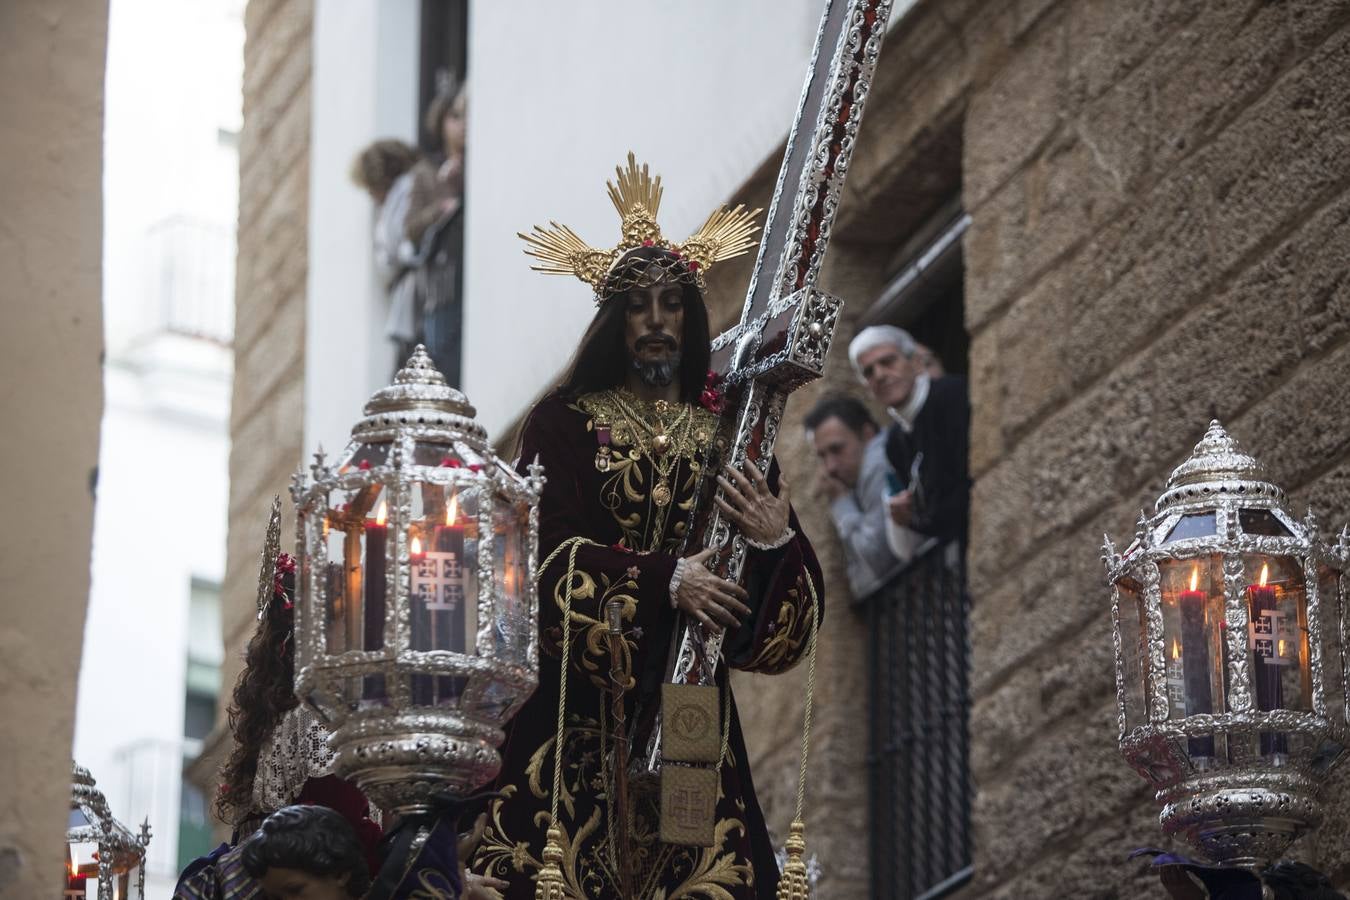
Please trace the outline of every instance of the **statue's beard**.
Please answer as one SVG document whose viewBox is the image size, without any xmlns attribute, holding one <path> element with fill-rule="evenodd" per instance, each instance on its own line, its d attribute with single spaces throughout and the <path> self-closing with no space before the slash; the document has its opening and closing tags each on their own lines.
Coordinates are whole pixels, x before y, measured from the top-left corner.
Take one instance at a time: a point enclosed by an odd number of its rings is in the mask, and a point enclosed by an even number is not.
<svg viewBox="0 0 1350 900">
<path fill-rule="evenodd" d="M 637 354 L 631 358 L 632 367 L 638 374 L 643 383 L 650 387 L 667 387 L 674 381 L 678 373 L 681 357 L 674 339 L 665 335 L 653 335 L 640 338 L 635 349 Z M 657 343 L 663 346 L 667 352 L 662 359 L 644 359 L 641 354 L 644 344 Z"/>
<path fill-rule="evenodd" d="M 665 387 L 671 384 L 678 373 L 680 361 L 680 355 L 676 352 L 661 360 L 646 361 L 637 359 L 632 360 L 633 368 L 638 374 L 643 383 L 651 387 Z"/>
</svg>

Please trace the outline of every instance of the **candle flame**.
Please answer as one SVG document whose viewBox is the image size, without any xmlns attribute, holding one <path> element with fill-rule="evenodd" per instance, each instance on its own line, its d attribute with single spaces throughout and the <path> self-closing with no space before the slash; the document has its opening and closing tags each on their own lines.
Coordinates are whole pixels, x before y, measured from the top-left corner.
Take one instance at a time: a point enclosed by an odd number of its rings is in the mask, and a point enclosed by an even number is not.
<svg viewBox="0 0 1350 900">
<path fill-rule="evenodd" d="M 422 545 L 419 536 L 413 536 L 411 542 L 411 553 L 414 555 L 420 555 L 422 552 Z"/>
<path fill-rule="evenodd" d="M 457 493 L 452 494 L 446 509 L 445 523 L 448 527 L 457 524 L 458 514 L 458 498 Z"/>
<path fill-rule="evenodd" d="M 1286 641 L 1282 639 L 1278 643 L 1278 649 L 1277 656 L 1281 658 L 1285 657 L 1286 653 Z"/>
<path fill-rule="evenodd" d="M 386 524 L 387 514 L 387 503 L 382 499 L 376 515 L 376 524 L 382 526 Z"/>
<path fill-rule="evenodd" d="M 1269 570 L 1268 563 L 1263 563 L 1259 581 L 1260 586 L 1263 587 L 1267 586 Z"/>
<path fill-rule="evenodd" d="M 1190 582 L 1190 591 L 1197 591 L 1198 587 L 1198 566 L 1193 566 Z"/>
<path fill-rule="evenodd" d="M 1174 660 L 1179 659 L 1180 655 L 1180 650 L 1178 641 L 1174 638 L 1172 650 L 1172 657 Z"/>
</svg>

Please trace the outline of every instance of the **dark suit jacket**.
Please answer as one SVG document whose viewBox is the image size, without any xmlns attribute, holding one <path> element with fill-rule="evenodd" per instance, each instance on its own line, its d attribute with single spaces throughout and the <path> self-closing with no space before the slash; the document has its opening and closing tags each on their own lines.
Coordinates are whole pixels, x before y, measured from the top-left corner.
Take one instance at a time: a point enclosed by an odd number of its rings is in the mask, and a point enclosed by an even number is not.
<svg viewBox="0 0 1350 900">
<path fill-rule="evenodd" d="M 920 499 L 910 528 L 921 533 L 943 539 L 966 539 L 968 529 L 970 482 L 968 461 L 970 409 L 966 379 L 962 376 L 944 376 L 931 381 L 927 398 L 915 419 L 912 430 L 908 432 L 898 423 L 892 425 L 887 433 L 886 453 L 892 467 L 907 489 L 915 486 L 908 484 L 914 458 L 919 452 L 923 454 L 918 473 Z"/>
</svg>

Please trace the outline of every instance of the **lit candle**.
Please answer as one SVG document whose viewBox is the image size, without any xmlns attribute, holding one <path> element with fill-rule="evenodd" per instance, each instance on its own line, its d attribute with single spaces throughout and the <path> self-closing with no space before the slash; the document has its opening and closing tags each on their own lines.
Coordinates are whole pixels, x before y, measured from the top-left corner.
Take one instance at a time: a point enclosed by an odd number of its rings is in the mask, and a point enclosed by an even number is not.
<svg viewBox="0 0 1350 900">
<path fill-rule="evenodd" d="M 1265 711 L 1282 708 L 1284 704 L 1281 679 L 1281 666 L 1283 655 L 1283 641 L 1277 642 L 1283 613 L 1278 608 L 1278 594 L 1275 586 L 1269 583 L 1269 564 L 1263 563 L 1258 584 L 1248 585 L 1249 605 L 1249 644 L 1254 662 L 1253 679 L 1257 709 Z M 1287 737 L 1282 733 L 1261 732 L 1261 751 L 1263 755 L 1287 752 Z"/>
<path fill-rule="evenodd" d="M 375 650 L 383 647 L 386 594 L 387 504 L 381 500 L 375 519 L 367 521 L 365 527 L 365 540 L 363 642 L 362 649 Z M 363 678 L 362 700 L 384 699 L 385 694 L 382 676 L 368 675 Z"/>
<path fill-rule="evenodd" d="M 382 649 L 384 627 L 386 592 L 386 581 L 387 505 L 382 499 L 374 521 L 367 520 L 366 529 L 364 602 L 364 650 Z"/>
<path fill-rule="evenodd" d="M 441 562 L 442 593 L 438 607 L 448 613 L 434 630 L 438 648 L 463 652 L 465 645 L 463 608 L 465 603 L 463 559 L 465 535 L 465 529 L 461 519 L 457 492 L 453 492 L 447 503 L 444 526 L 438 526 L 436 530 L 437 550 L 446 555 Z"/>
<path fill-rule="evenodd" d="M 1184 715 L 1209 714 L 1213 712 L 1209 645 L 1206 632 L 1207 592 L 1198 590 L 1198 564 L 1192 568 L 1189 590 L 1183 590 L 1180 596 L 1182 659 L 1185 699 Z M 1188 747 L 1191 757 L 1214 757 L 1214 742 L 1212 736 L 1189 738 Z"/>
<path fill-rule="evenodd" d="M 1174 638 L 1171 647 L 1166 669 L 1167 681 L 1167 689 L 1169 705 L 1184 716 L 1186 712 L 1185 683 L 1181 659 L 1181 651 L 1179 641 Z"/>
</svg>

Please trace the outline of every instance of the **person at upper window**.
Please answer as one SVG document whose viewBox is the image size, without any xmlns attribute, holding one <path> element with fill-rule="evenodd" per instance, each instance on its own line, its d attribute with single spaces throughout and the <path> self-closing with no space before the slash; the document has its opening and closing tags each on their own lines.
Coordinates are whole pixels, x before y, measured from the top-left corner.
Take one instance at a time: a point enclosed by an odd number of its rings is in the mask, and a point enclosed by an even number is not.
<svg viewBox="0 0 1350 900">
<path fill-rule="evenodd" d="M 467 86 L 444 73 L 438 79 L 438 91 L 427 109 L 424 126 L 437 145 L 436 151 L 422 158 L 413 169 L 413 181 L 405 224 L 405 236 L 415 249 L 413 261 L 415 330 L 436 365 L 451 385 L 460 385 L 462 350 L 462 256 L 464 237 L 464 195 Z"/>
<path fill-rule="evenodd" d="M 398 140 L 386 139 L 373 142 L 360 153 L 353 164 L 351 174 L 353 182 L 366 191 L 376 207 L 373 246 L 376 270 L 391 301 L 385 327 L 386 334 L 395 345 L 397 360 L 404 360 L 411 354 L 419 335 L 416 325 L 414 267 L 416 253 L 413 243 L 405 238 L 405 224 L 411 204 L 415 167 L 421 158 L 416 148 Z"/>
<path fill-rule="evenodd" d="M 970 481 L 968 463 L 970 409 L 966 380 L 963 376 L 945 375 L 934 379 L 925 368 L 918 345 L 909 333 L 890 324 L 866 327 L 850 343 L 849 356 L 856 373 L 876 400 L 887 407 L 895 422 L 886 433 L 886 455 L 898 479 L 899 490 L 886 501 L 890 518 L 895 524 L 935 538 L 965 540 L 968 530 Z"/>
<path fill-rule="evenodd" d="M 824 396 L 805 417 L 804 424 L 808 439 L 815 449 L 820 469 L 819 485 L 830 503 L 831 515 L 845 552 L 847 576 L 854 598 L 863 597 L 879 587 L 888 573 L 901 561 L 888 541 L 887 482 L 892 473 L 885 451 L 885 437 L 865 405 L 855 397 L 843 394 Z"/>
</svg>

